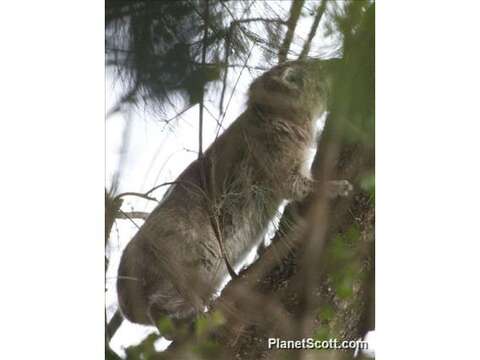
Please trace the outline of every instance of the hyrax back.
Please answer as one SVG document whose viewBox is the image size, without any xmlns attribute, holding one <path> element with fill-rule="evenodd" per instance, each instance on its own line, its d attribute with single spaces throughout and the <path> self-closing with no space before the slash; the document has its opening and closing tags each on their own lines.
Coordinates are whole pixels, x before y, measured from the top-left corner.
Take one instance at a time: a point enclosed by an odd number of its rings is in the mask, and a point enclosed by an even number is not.
<svg viewBox="0 0 480 360">
<path fill-rule="evenodd" d="M 204 310 L 218 287 L 227 275 L 227 269 L 220 245 L 223 242 L 226 258 L 235 265 L 262 239 L 268 225 L 283 200 L 302 199 L 310 190 L 312 181 L 305 161 L 310 148 L 315 146 L 315 120 L 325 111 L 328 88 L 326 62 L 313 60 L 283 63 L 264 74 L 251 83 L 247 110 L 206 150 L 203 158 L 192 162 L 171 187 L 160 204 L 152 213 L 124 251 L 119 268 L 117 286 L 120 309 L 126 318 L 135 323 L 152 324 L 162 315 L 178 318 L 186 318 Z"/>
</svg>

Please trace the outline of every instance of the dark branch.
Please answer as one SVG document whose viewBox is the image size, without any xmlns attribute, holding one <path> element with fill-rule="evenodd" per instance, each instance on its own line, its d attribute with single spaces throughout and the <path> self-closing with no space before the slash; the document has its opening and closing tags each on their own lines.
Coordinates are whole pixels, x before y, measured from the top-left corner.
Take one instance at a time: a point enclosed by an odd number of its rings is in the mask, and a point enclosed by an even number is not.
<svg viewBox="0 0 480 360">
<path fill-rule="evenodd" d="M 259 18 L 249 18 L 247 19 L 242 19 L 233 21 L 232 24 L 235 23 L 244 23 L 255 22 L 272 23 L 276 23 L 284 25 L 288 25 L 287 21 L 286 21 L 279 19 Z"/>
<path fill-rule="evenodd" d="M 126 94 L 122 96 L 120 100 L 109 110 L 106 116 L 106 118 L 108 118 L 114 114 L 122 110 L 123 105 L 127 103 L 131 103 L 135 101 L 135 97 L 139 89 L 139 85 L 135 84 Z"/>
<path fill-rule="evenodd" d="M 199 136 L 198 145 L 198 159 L 201 159 L 203 155 L 203 123 L 204 101 L 204 84 L 201 84 L 202 86 L 200 98 L 199 117 L 199 131 L 198 138 Z M 202 53 L 202 66 L 205 66 L 206 60 L 207 44 L 209 21 L 209 4 L 208 0 L 205 0 L 205 4 L 204 21 L 205 21 L 204 28 L 203 40 Z"/>
<path fill-rule="evenodd" d="M 121 212 L 116 215 L 116 218 L 121 219 L 125 219 L 130 218 L 135 219 L 141 219 L 146 220 L 150 213 L 138 211 L 132 211 L 130 212 Z"/>
<path fill-rule="evenodd" d="M 305 0 L 299 0 L 297 1 L 293 1 L 290 10 L 290 15 L 288 21 L 288 29 L 284 39 L 284 41 L 278 53 L 279 63 L 286 61 L 287 56 L 293 37 L 298 20 Z"/>
<path fill-rule="evenodd" d="M 326 9 L 327 0 L 323 0 L 322 2 L 317 9 L 314 21 L 310 30 L 307 41 L 305 43 L 299 58 L 302 59 L 308 56 L 309 50 L 310 52 L 311 43 L 316 33 L 321 19 Z"/>
<path fill-rule="evenodd" d="M 109 341 L 111 340 L 123 321 L 123 317 L 118 309 L 113 316 L 108 324 L 106 329 L 107 339 Z"/>
</svg>

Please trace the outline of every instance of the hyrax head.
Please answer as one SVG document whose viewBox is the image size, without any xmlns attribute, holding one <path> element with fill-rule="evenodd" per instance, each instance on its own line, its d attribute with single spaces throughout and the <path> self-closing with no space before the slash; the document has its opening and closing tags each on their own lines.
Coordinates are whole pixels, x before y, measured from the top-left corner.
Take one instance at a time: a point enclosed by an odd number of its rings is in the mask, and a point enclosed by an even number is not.
<svg viewBox="0 0 480 360">
<path fill-rule="evenodd" d="M 330 88 L 333 69 L 333 65 L 337 60 L 304 59 L 306 60 L 301 60 L 286 62 L 277 66 L 266 72 L 252 83 L 249 90 L 249 106 L 265 108 L 276 113 L 288 115 L 305 115 L 311 120 L 318 118 L 323 112 L 327 110 L 327 101 Z"/>
</svg>

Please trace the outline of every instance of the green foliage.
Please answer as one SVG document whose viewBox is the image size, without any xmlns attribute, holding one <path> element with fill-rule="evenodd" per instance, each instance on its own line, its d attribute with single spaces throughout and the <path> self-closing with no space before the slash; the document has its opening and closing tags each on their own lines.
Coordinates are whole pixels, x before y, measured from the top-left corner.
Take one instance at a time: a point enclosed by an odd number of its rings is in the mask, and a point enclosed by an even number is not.
<svg viewBox="0 0 480 360">
<path fill-rule="evenodd" d="M 334 24 L 343 36 L 342 63 L 334 69 L 334 89 L 332 93 L 331 115 L 334 137 L 342 139 L 347 143 L 359 143 L 370 147 L 374 147 L 375 123 L 375 3 L 365 0 L 358 0 L 345 3 L 344 8 L 338 8 L 335 18 Z"/>
<path fill-rule="evenodd" d="M 156 353 L 154 346 L 155 341 L 160 337 L 156 334 L 151 334 L 142 342 L 136 346 L 132 346 L 126 349 L 127 359 L 132 360 L 147 360 L 152 358 Z"/>
<path fill-rule="evenodd" d="M 163 317 L 156 323 L 161 335 L 153 334 L 149 335 L 143 342 L 135 346 L 130 347 L 126 349 L 127 359 L 138 360 L 143 360 L 163 358 L 162 356 L 159 357 L 154 348 L 154 343 L 162 336 L 167 336 L 168 338 L 183 339 L 189 337 L 191 341 L 188 346 L 188 349 L 199 356 L 204 359 L 212 359 L 218 357 L 222 352 L 222 348 L 211 336 L 217 329 L 225 323 L 225 318 L 219 310 L 214 312 L 200 316 L 196 319 L 193 325 L 195 330 L 194 335 L 196 336 L 191 337 L 192 333 L 188 330 L 190 328 L 188 324 L 175 324 L 167 317 Z M 166 354 L 161 354 L 166 356 L 166 358 L 171 358 Z"/>
<path fill-rule="evenodd" d="M 329 328 L 325 326 L 321 326 L 314 331 L 313 338 L 318 341 L 323 341 L 328 340 L 331 338 Z"/>
<path fill-rule="evenodd" d="M 335 315 L 335 311 L 334 307 L 329 304 L 325 304 L 319 309 L 318 318 L 320 320 L 329 321 L 333 319 Z"/>
<path fill-rule="evenodd" d="M 238 31 L 229 31 L 230 23 L 225 20 L 231 17 L 219 0 L 208 0 L 208 13 L 205 7 L 206 2 L 186 1 L 148 1 L 142 0 L 133 2 L 109 0 L 106 4 L 106 47 L 107 65 L 114 66 L 125 85 L 129 86 L 131 95 L 127 100 L 135 103 L 139 97 L 155 101 L 160 105 L 171 102 L 173 97 L 177 95 L 183 98 L 192 105 L 200 101 L 203 88 L 210 82 L 219 80 L 224 68 L 221 60 L 227 33 L 235 51 L 230 54 L 230 60 L 237 61 L 245 58 L 247 49 L 246 41 Z M 207 52 L 206 62 L 202 64 L 202 53 L 205 45 Z M 207 32 L 204 38 L 205 27 Z"/>
<path fill-rule="evenodd" d="M 107 346 L 105 348 L 105 360 L 121 360 L 121 358 L 116 354 Z"/>
<path fill-rule="evenodd" d="M 360 230 L 357 224 L 354 223 L 343 233 L 336 235 L 328 245 L 326 249 L 327 253 L 327 266 L 329 270 L 329 275 L 332 282 L 333 288 L 337 296 L 342 299 L 349 299 L 353 294 L 353 287 L 355 282 L 362 276 L 361 269 L 361 265 L 358 261 L 358 257 L 360 249 L 360 245 L 359 241 L 360 235 Z"/>
<path fill-rule="evenodd" d="M 173 335 L 175 331 L 175 327 L 171 319 L 165 316 L 163 316 L 157 323 L 158 330 L 159 330 L 163 337 L 164 336 L 169 337 Z"/>
<path fill-rule="evenodd" d="M 193 346 L 193 351 L 199 355 L 204 359 L 216 359 L 221 352 L 221 349 L 220 344 L 217 343 L 212 340 L 211 340 L 206 339 L 201 342 Z"/>
<path fill-rule="evenodd" d="M 350 271 L 345 271 L 341 272 L 337 272 L 334 278 L 334 288 L 338 297 L 342 299 L 346 299 L 350 298 L 353 294 L 353 290 L 354 276 Z"/>
<path fill-rule="evenodd" d="M 174 99 L 179 97 L 191 105 L 201 101 L 204 87 L 221 79 L 229 63 L 243 63 L 248 55 L 252 39 L 248 38 L 246 29 L 243 24 L 239 25 L 235 21 L 248 14 L 249 3 L 238 2 L 235 7 L 236 11 L 220 0 L 196 1 L 156 1 L 140 0 L 136 1 L 114 0 L 107 0 L 105 4 L 106 8 L 106 64 L 117 71 L 119 78 L 128 89 L 122 102 L 137 103 L 140 99 L 150 104 L 155 103 L 161 109 L 166 105 L 172 105 Z M 278 33 L 278 29 L 273 29 L 270 23 L 265 23 L 266 34 Z M 204 49 L 206 57 L 204 63 L 203 58 Z"/>
<path fill-rule="evenodd" d="M 198 338 L 205 336 L 219 327 L 225 323 L 225 319 L 222 313 L 218 310 L 204 316 L 199 316 L 195 323 L 195 333 Z"/>
<path fill-rule="evenodd" d="M 368 193 L 369 195 L 374 196 L 375 192 L 375 176 L 373 173 L 369 173 L 361 178 L 360 181 L 360 188 L 364 191 Z"/>
<path fill-rule="evenodd" d="M 328 258 L 331 260 L 331 265 L 336 264 L 339 262 L 347 262 L 353 258 L 357 250 L 357 242 L 361 233 L 357 224 L 351 225 L 344 234 L 337 234 L 334 238 L 330 243 L 327 250 L 329 254 Z"/>
</svg>

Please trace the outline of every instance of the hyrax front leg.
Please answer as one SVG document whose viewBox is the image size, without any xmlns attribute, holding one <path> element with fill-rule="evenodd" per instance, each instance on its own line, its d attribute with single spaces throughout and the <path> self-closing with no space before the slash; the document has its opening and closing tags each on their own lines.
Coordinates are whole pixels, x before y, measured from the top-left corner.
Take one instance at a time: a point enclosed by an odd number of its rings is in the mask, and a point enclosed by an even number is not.
<svg viewBox="0 0 480 360">
<path fill-rule="evenodd" d="M 297 201 L 301 201 L 306 197 L 313 192 L 315 181 L 312 179 L 301 174 L 297 174 L 291 178 L 291 199 Z"/>
<path fill-rule="evenodd" d="M 349 181 L 347 180 L 333 180 L 327 182 L 326 189 L 327 196 L 332 199 L 332 198 L 341 197 L 348 197 L 353 190 L 353 187 Z"/>
<path fill-rule="evenodd" d="M 300 201 L 302 200 L 311 193 L 312 193 L 315 187 L 315 180 L 301 174 L 296 174 L 292 179 L 291 198 L 296 201 Z M 339 197 L 346 197 L 350 195 L 353 190 L 353 186 L 351 184 L 348 180 L 333 180 L 326 183 L 326 193 L 327 197 L 331 199 Z"/>
</svg>

